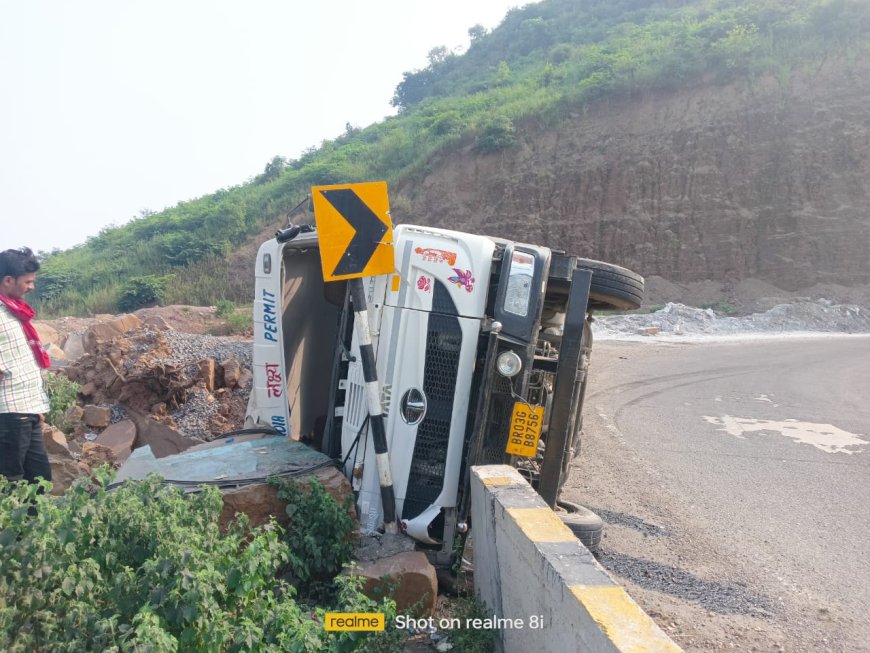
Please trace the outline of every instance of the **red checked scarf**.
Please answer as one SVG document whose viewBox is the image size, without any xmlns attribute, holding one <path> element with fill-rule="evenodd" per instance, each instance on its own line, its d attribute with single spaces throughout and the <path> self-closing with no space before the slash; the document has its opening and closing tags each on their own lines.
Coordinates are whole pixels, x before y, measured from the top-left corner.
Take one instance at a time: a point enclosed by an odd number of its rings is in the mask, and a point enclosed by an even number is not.
<svg viewBox="0 0 870 653">
<path fill-rule="evenodd" d="M 50 365 L 50 357 L 42 346 L 39 336 L 31 321 L 35 314 L 33 308 L 23 301 L 0 295 L 0 300 L 20 322 L 29 345 L 32 350 L 37 363 L 42 368 L 48 368 Z"/>
</svg>

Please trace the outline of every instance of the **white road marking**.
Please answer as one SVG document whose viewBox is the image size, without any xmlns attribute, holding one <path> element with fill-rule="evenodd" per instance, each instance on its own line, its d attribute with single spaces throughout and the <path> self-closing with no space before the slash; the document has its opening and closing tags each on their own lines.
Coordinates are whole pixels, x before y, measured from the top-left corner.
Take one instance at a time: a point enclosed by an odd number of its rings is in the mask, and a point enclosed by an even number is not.
<svg viewBox="0 0 870 653">
<path fill-rule="evenodd" d="M 702 416 L 708 423 L 722 428 L 716 429 L 743 440 L 747 433 L 766 431 L 777 432 L 800 443 L 809 444 L 827 453 L 843 453 L 852 454 L 870 443 L 870 441 L 861 438 L 862 434 L 852 434 L 833 425 L 799 421 L 794 419 L 787 419 L 782 421 L 735 417 L 724 415 L 719 417 L 711 416 Z"/>
</svg>

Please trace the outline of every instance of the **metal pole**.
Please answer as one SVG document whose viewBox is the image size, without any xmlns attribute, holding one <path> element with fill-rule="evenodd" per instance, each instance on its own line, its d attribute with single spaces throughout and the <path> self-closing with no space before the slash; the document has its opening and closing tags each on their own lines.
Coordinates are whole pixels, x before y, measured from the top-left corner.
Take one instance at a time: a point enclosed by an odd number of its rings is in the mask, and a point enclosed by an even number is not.
<svg viewBox="0 0 870 653">
<path fill-rule="evenodd" d="M 355 319 L 355 327 L 359 343 L 368 409 L 376 457 L 384 516 L 384 528 L 386 533 L 397 533 L 395 500 L 387 442 L 374 354 L 371 340 L 364 289 L 361 278 L 354 278 L 349 281 Z"/>
</svg>

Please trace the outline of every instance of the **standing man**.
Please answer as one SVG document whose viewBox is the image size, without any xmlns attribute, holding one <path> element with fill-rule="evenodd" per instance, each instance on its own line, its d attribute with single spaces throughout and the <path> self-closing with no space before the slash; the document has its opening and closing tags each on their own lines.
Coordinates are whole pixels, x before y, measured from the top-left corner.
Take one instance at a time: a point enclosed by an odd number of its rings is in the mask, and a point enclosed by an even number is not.
<svg viewBox="0 0 870 653">
<path fill-rule="evenodd" d="M 22 299 L 34 286 L 39 263 L 30 248 L 0 251 L 0 474 L 13 481 L 23 479 L 34 483 L 38 476 L 51 481 L 51 471 L 42 434 L 44 415 L 49 409 L 49 401 L 43 386 L 41 369 L 49 367 L 50 360 L 31 321 L 35 314 L 33 309 Z"/>
</svg>

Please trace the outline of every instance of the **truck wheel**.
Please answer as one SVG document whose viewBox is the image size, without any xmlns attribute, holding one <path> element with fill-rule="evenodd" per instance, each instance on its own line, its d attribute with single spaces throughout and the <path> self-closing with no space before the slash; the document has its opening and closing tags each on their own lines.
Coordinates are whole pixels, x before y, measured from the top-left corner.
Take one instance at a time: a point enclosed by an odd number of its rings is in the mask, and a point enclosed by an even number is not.
<svg viewBox="0 0 870 653">
<path fill-rule="evenodd" d="M 572 502 L 560 500 L 556 504 L 561 510 L 556 512 L 561 520 L 575 535 L 592 554 L 597 553 L 602 535 L 603 529 L 603 520 L 589 509 Z"/>
<path fill-rule="evenodd" d="M 644 289 L 644 280 L 642 276 L 626 268 L 599 261 L 581 258 L 577 260 L 577 268 L 592 270 L 593 274 L 590 291 L 590 305 L 601 308 L 623 310 L 637 309 L 641 305 Z"/>
</svg>

